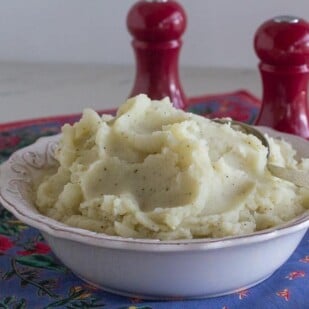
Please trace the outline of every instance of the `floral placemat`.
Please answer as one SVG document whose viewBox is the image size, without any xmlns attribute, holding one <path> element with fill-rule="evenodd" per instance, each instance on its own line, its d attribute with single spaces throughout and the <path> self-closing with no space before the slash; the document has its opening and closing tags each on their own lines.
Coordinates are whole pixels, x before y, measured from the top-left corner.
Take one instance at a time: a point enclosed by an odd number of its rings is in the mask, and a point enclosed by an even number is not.
<svg viewBox="0 0 309 309">
<path fill-rule="evenodd" d="M 302 309 L 309 308 L 309 231 L 305 236 L 295 252 L 286 263 L 267 280 L 255 287 L 239 291 L 229 295 L 215 298 L 199 300 L 149 301 L 137 298 L 130 298 L 119 296 L 102 291 L 80 280 L 55 257 L 38 231 L 17 220 L 0 205 L 0 308 L 28 308 L 32 309 L 41 308 L 107 308 L 122 309 L 189 308 L 232 309 L 239 308 L 297 308 Z M 80 115 L 72 115 L 38 119 L 0 125 L 0 162 L 6 160 L 12 152 L 34 142 L 38 137 L 57 134 L 64 123 L 76 121 Z M 245 91 L 240 91 L 217 96 L 211 96 L 192 99 L 189 111 L 210 117 L 229 116 L 235 119 L 252 123 L 258 114 L 259 106 L 259 101 Z"/>
</svg>

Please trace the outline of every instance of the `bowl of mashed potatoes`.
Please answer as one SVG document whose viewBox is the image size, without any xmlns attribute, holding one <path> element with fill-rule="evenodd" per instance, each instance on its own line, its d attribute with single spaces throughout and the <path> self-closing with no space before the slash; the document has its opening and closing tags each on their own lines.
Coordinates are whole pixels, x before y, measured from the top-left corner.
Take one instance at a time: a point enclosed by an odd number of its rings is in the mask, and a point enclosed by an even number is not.
<svg viewBox="0 0 309 309">
<path fill-rule="evenodd" d="M 60 135 L 40 139 L 34 144 L 16 152 L 1 166 L 0 181 L 0 202 L 19 219 L 40 230 L 54 252 L 77 276 L 106 290 L 124 295 L 137 295 L 146 298 L 193 297 L 210 297 L 231 293 L 238 289 L 252 286 L 266 279 L 289 258 L 306 232 L 309 225 L 309 189 L 274 176 L 267 168 L 268 163 L 304 172 L 309 171 L 309 142 L 298 137 L 260 127 L 270 146 L 270 152 L 256 136 L 235 130 L 229 123 L 220 123 L 173 108 L 168 99 L 153 102 L 144 94 L 130 99 L 119 108 L 115 116 L 106 115 L 100 116 L 93 110 L 85 110 L 80 120 L 72 125 L 65 125 Z"/>
</svg>

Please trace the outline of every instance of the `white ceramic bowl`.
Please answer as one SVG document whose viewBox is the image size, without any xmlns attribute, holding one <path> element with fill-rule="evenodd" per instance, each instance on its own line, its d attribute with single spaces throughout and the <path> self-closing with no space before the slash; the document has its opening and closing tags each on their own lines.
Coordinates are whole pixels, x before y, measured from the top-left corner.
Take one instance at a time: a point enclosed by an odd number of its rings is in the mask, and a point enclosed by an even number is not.
<svg viewBox="0 0 309 309">
<path fill-rule="evenodd" d="M 40 179 L 44 170 L 56 164 L 53 156 L 54 148 L 60 136 L 40 138 L 35 144 L 18 151 L 5 163 L 1 166 L 0 175 L 0 202 L 20 220 L 40 230 L 53 251 L 65 265 L 71 269 L 77 276 L 100 287 L 105 290 L 124 295 L 139 296 L 144 298 L 163 299 L 174 297 L 195 298 L 216 296 L 231 293 L 237 290 L 250 287 L 266 279 L 286 261 L 296 248 L 309 226 L 309 212 L 282 226 L 239 237 L 229 237 L 218 239 L 206 239 L 175 241 L 167 241 L 128 239 L 109 236 L 67 226 L 54 220 L 39 214 L 33 204 L 32 195 L 32 184 Z M 273 136 L 281 136 L 293 144 L 301 156 L 309 156 L 309 142 L 297 137 L 280 133 L 263 128 Z"/>
</svg>

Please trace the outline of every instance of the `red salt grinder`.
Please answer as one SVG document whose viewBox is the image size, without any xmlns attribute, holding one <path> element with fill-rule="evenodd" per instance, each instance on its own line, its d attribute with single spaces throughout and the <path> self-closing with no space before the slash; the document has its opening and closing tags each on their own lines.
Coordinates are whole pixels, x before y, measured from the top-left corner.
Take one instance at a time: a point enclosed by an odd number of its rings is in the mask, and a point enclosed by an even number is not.
<svg viewBox="0 0 309 309">
<path fill-rule="evenodd" d="M 261 111 L 257 120 L 256 124 L 269 126 L 281 131 L 301 136 L 309 140 L 309 109 L 307 96 L 309 71 L 309 24 L 304 20 L 297 17 L 289 16 L 280 16 L 267 21 L 260 26 L 255 34 L 254 43 L 255 50 L 257 55 L 261 61 L 259 65 L 263 87 L 263 95 Z"/>
<path fill-rule="evenodd" d="M 181 37 L 185 30 L 186 26 L 186 15 L 184 9 L 176 1 L 168 0 L 160 0 L 154 1 L 141 0 L 131 7 L 127 16 L 127 26 L 129 31 L 133 37 L 132 45 L 134 49 L 136 61 L 136 73 L 134 85 L 130 95 L 133 96 L 141 93 L 145 93 L 152 99 L 161 99 L 167 96 L 171 99 L 175 107 L 183 109 L 186 105 L 186 98 L 180 82 L 178 68 L 178 61 L 180 49 L 182 45 Z"/>
</svg>

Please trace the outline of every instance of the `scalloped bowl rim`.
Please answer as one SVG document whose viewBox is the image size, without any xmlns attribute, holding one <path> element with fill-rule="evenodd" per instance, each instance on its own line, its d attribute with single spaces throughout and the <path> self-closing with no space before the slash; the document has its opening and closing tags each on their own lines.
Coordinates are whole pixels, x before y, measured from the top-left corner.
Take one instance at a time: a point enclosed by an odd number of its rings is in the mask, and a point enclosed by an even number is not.
<svg viewBox="0 0 309 309">
<path fill-rule="evenodd" d="M 261 242 L 297 232 L 309 228 L 309 209 L 301 215 L 285 223 L 275 227 L 248 234 L 237 236 L 231 236 L 220 238 L 207 238 L 161 241 L 157 239 L 140 239 L 126 238 L 118 236 L 112 236 L 102 233 L 98 233 L 83 229 L 69 226 L 39 213 L 34 206 L 30 207 L 24 203 L 16 205 L 6 198 L 3 192 L 5 187 L 1 186 L 0 191 L 0 201 L 4 207 L 17 217 L 21 221 L 37 229 L 57 238 L 61 238 L 99 247 L 112 248 L 139 251 L 185 251 L 208 250 L 246 245 Z M 1 169 L 13 161 L 15 157 L 34 149 L 38 148 L 38 146 L 59 140 L 61 133 L 57 135 L 39 138 L 36 142 L 13 153 L 8 160 L 1 165 Z M 286 137 L 289 142 L 300 145 L 305 143 L 309 150 L 309 142 L 297 136 L 276 131 L 270 128 L 264 127 L 258 127 L 264 132 L 276 137 Z M 0 180 L 7 183 L 9 179 L 3 179 L 0 172 Z"/>
</svg>

